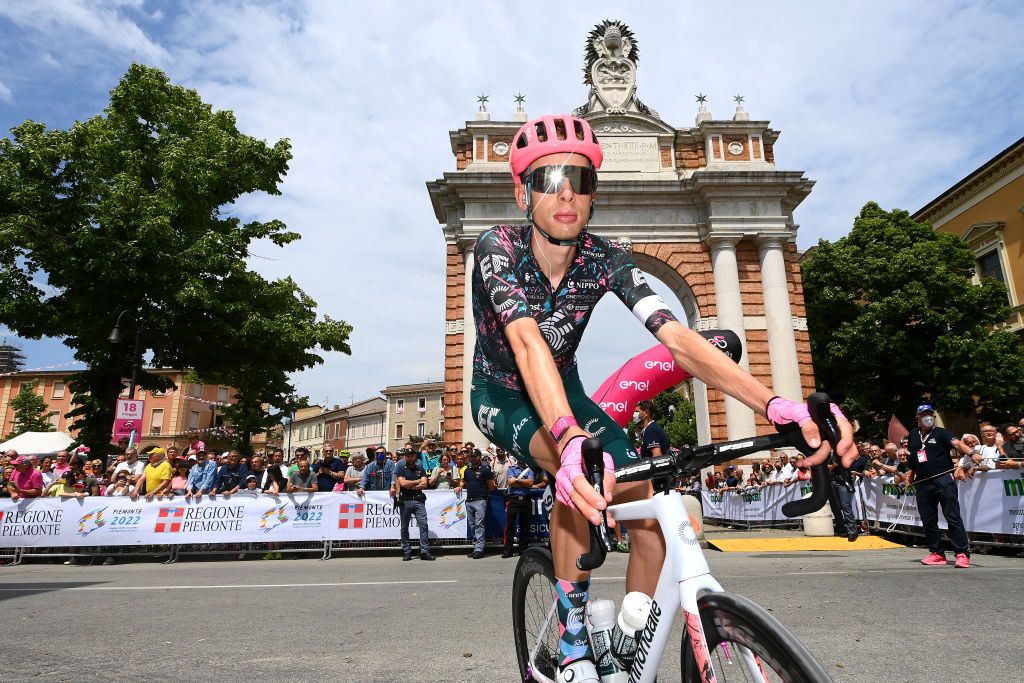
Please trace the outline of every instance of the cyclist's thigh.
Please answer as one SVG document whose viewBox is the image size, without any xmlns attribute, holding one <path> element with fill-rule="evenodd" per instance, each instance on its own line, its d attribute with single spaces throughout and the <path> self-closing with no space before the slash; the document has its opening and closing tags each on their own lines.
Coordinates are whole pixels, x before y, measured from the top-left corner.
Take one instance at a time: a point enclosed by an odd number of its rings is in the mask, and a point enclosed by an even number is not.
<svg viewBox="0 0 1024 683">
<path fill-rule="evenodd" d="M 471 407 L 474 421 L 478 428 L 497 445 L 514 454 L 516 458 L 527 463 L 532 468 L 536 468 L 537 464 L 529 452 L 530 441 L 542 423 L 525 392 L 520 392 L 484 381 L 474 381 L 471 393 Z"/>
<path fill-rule="evenodd" d="M 574 415 L 581 426 L 588 432 L 601 440 L 604 451 L 610 454 L 617 468 L 637 461 L 640 457 L 625 432 L 607 413 L 584 393 L 581 385 L 573 386 L 574 383 L 567 382 L 567 396 Z"/>
</svg>

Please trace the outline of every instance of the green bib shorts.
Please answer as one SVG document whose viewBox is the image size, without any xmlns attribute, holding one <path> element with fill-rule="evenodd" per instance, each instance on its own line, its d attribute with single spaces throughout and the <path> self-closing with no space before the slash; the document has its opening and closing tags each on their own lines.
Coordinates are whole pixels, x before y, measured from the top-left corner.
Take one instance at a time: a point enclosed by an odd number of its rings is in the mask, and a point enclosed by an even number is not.
<svg viewBox="0 0 1024 683">
<path fill-rule="evenodd" d="M 526 392 L 512 389 L 490 382 L 482 375 L 474 374 L 471 392 L 471 408 L 476 426 L 497 445 L 512 453 L 519 459 L 528 463 L 531 468 L 539 468 L 538 464 L 529 452 L 529 444 L 537 430 L 543 428 L 543 424 L 533 407 Z M 573 415 L 583 429 L 601 440 L 605 452 L 610 454 L 617 468 L 638 461 L 639 455 L 621 427 L 586 394 L 579 377 L 577 368 L 573 367 L 562 377 L 565 390 Z"/>
</svg>

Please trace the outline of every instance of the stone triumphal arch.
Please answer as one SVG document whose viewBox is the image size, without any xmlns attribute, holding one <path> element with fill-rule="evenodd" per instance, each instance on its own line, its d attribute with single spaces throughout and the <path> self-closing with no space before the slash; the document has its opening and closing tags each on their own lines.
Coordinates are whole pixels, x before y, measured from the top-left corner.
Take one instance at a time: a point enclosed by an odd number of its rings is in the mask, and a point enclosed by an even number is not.
<svg viewBox="0 0 1024 683">
<path fill-rule="evenodd" d="M 767 121 L 750 119 L 739 97 L 731 119 L 714 119 L 701 95 L 694 127 L 675 128 L 636 97 L 635 37 L 621 22 L 602 22 L 590 34 L 585 57 L 589 101 L 573 112 L 588 119 L 604 148 L 599 207 L 588 229 L 631 248 L 638 266 L 667 284 L 679 298 L 690 326 L 699 330 L 721 328 L 734 330 L 744 343 L 743 365 L 778 394 L 797 399 L 813 390 L 813 379 L 792 211 L 814 186 L 801 172 L 776 169 L 773 149 L 779 134 Z M 469 395 L 475 337 L 470 292 L 474 239 L 494 224 L 522 222 L 523 217 L 515 204 L 507 157 L 514 133 L 528 117 L 520 99 L 512 120 L 493 120 L 483 101 L 473 120 L 449 134 L 456 169 L 427 184 L 436 217 L 441 225 L 447 249 L 445 352 L 445 440 L 487 442 L 472 423 Z M 695 382 L 699 440 L 740 438 L 771 429 L 768 424 L 739 402 Z"/>
</svg>

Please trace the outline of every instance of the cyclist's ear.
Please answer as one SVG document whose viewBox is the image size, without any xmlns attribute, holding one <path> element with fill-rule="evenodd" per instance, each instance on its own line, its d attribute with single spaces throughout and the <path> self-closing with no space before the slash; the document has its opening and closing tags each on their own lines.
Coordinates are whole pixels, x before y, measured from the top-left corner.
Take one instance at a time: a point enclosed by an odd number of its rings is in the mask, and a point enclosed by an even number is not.
<svg viewBox="0 0 1024 683">
<path fill-rule="evenodd" d="M 516 202 L 519 208 L 524 212 L 529 212 L 529 204 L 530 198 L 528 194 L 527 195 L 528 188 L 526 184 L 516 184 L 514 190 Z"/>
</svg>

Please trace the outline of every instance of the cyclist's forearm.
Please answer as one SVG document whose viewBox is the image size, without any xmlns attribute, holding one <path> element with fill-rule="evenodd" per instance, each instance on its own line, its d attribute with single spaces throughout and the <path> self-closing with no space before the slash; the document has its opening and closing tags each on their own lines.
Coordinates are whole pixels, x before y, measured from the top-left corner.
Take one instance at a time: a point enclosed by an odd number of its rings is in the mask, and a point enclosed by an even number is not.
<svg viewBox="0 0 1024 683">
<path fill-rule="evenodd" d="M 703 337 L 679 323 L 672 321 L 665 324 L 657 333 L 657 339 L 668 348 L 676 363 L 709 386 L 719 389 L 748 406 L 757 413 L 764 417 L 767 403 L 775 393 L 718 350 L 710 345 Z"/>
</svg>

